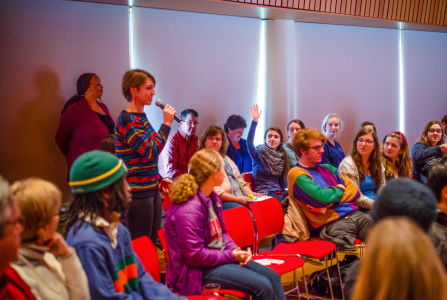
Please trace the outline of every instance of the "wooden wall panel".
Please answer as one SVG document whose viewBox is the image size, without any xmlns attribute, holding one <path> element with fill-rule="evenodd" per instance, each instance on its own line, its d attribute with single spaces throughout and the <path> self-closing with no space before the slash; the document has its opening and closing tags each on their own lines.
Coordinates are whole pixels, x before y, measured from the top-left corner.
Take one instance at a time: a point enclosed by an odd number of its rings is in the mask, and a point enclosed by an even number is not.
<svg viewBox="0 0 447 300">
<path fill-rule="evenodd" d="M 304 10 L 322 12 L 346 15 L 352 15 L 380 19 L 419 23 L 428 25 L 447 26 L 447 0 L 221 0 L 226 1 L 242 2 L 260 5 L 282 7 L 292 9 Z"/>
</svg>

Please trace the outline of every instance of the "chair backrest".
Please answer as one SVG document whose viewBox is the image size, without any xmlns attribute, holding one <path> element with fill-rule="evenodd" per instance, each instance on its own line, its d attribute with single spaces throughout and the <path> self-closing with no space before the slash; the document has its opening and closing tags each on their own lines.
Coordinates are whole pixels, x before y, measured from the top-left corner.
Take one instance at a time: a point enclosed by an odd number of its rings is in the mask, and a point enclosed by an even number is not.
<svg viewBox="0 0 447 300">
<path fill-rule="evenodd" d="M 252 211 L 255 221 L 257 232 L 257 239 L 256 243 L 258 243 L 266 236 L 282 232 L 284 225 L 284 215 L 282 207 L 279 201 L 275 198 L 272 198 L 261 201 L 258 201 L 254 203 L 250 204 L 250 210 Z"/>
<path fill-rule="evenodd" d="M 169 261 L 169 255 L 167 241 L 164 229 L 159 229 L 157 233 L 159 238 L 165 255 L 166 263 L 170 262 Z"/>
<path fill-rule="evenodd" d="M 146 272 L 151 274 L 151 275 L 155 281 L 160 282 L 161 278 L 160 277 L 160 264 L 156 248 L 150 239 L 146 236 L 143 236 L 136 239 L 132 240 L 132 247 L 135 253 L 140 260 Z"/>
<path fill-rule="evenodd" d="M 223 216 L 226 230 L 235 243 L 240 247 L 251 246 L 255 244 L 255 229 L 253 219 L 247 207 L 243 206 L 232 208 L 223 211 Z"/>
<path fill-rule="evenodd" d="M 172 202 L 169 196 L 165 195 L 164 199 L 162 203 L 162 208 L 167 212 L 169 208 L 172 204 Z"/>
<path fill-rule="evenodd" d="M 243 173 L 241 174 L 245 182 L 248 182 L 250 185 L 251 190 L 253 190 L 253 176 L 252 172 L 246 172 L 248 173 Z"/>
</svg>

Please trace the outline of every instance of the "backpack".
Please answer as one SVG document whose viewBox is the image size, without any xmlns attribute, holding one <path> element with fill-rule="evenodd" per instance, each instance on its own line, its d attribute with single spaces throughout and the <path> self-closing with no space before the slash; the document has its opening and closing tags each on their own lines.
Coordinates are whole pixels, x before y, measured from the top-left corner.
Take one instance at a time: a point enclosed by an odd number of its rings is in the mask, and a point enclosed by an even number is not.
<svg viewBox="0 0 447 300">
<path fill-rule="evenodd" d="M 329 285 L 329 281 L 327 275 L 326 268 L 322 269 L 324 270 L 317 271 L 311 274 L 308 284 L 308 289 L 314 292 L 318 295 L 325 297 L 331 297 Z M 343 296 L 340 285 L 340 280 L 338 274 L 337 265 L 332 265 L 334 266 L 329 267 L 329 273 L 332 286 L 333 293 L 335 298 L 343 299 Z M 352 265 L 350 264 L 359 258 L 352 256 L 346 256 L 344 260 L 340 262 L 340 272 L 344 288 L 345 284 L 345 280 L 347 276 L 349 268 Z"/>
</svg>

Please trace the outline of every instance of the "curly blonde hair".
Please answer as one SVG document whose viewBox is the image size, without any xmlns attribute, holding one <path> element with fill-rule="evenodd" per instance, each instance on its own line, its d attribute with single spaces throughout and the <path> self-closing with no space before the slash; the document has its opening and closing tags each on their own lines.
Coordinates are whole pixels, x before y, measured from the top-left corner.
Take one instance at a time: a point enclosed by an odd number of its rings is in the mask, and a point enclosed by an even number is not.
<svg viewBox="0 0 447 300">
<path fill-rule="evenodd" d="M 51 182 L 37 178 L 31 178 L 15 182 L 10 188 L 11 195 L 18 203 L 21 213 L 21 222 L 23 226 L 23 230 L 21 234 L 21 239 L 23 243 L 32 243 L 36 241 L 38 237 L 38 230 L 51 222 L 56 210 L 61 204 L 62 195 L 59 189 Z"/>
<path fill-rule="evenodd" d="M 199 186 L 205 182 L 213 173 L 221 168 L 223 161 L 220 154 L 213 150 L 204 149 L 195 153 L 190 160 L 189 165 L 189 174 L 185 174 L 181 175 L 173 186 L 170 196 L 173 203 L 181 203 L 187 201 L 197 193 Z"/>
</svg>

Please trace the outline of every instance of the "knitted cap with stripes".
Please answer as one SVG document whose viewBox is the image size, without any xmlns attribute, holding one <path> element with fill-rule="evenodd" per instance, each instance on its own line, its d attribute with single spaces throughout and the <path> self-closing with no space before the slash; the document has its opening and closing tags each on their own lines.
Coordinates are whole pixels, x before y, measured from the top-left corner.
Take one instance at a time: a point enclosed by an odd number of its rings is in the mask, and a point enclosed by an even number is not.
<svg viewBox="0 0 447 300">
<path fill-rule="evenodd" d="M 99 190 L 112 184 L 121 178 L 128 170 L 122 160 L 117 158 L 115 155 L 99 150 L 94 150 L 83 154 L 76 159 L 73 164 L 70 171 L 70 180 L 69 184 L 71 187 L 71 191 L 75 194 L 80 194 L 87 193 Z"/>
</svg>

